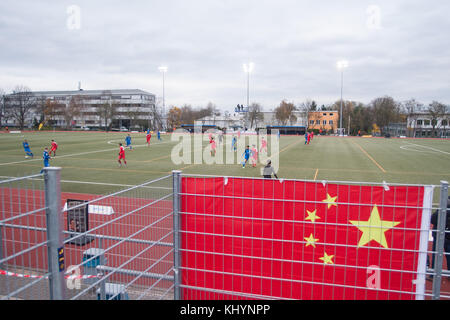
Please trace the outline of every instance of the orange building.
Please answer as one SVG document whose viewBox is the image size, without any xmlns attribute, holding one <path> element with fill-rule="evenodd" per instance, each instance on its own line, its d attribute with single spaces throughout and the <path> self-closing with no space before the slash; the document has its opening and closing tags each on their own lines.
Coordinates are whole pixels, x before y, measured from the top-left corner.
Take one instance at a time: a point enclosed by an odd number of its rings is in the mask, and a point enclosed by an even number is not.
<svg viewBox="0 0 450 320">
<path fill-rule="evenodd" d="M 312 111 L 308 113 L 308 130 L 316 129 L 320 130 L 327 131 L 333 130 L 333 132 L 337 132 L 338 127 L 339 123 L 339 111 Z"/>
</svg>

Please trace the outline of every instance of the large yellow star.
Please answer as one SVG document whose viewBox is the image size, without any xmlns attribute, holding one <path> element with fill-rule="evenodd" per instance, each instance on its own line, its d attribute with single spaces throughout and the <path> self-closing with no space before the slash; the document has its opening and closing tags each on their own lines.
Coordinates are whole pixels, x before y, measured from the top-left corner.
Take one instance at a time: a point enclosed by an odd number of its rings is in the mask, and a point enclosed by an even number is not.
<svg viewBox="0 0 450 320">
<path fill-rule="evenodd" d="M 363 233 L 358 244 L 358 247 L 364 246 L 372 240 L 377 242 L 385 248 L 388 248 L 387 241 L 386 242 L 385 232 L 399 224 L 401 222 L 389 221 L 381 220 L 376 204 L 371 213 L 370 217 L 368 221 L 348 221 L 352 224 L 358 228 Z"/>
<path fill-rule="evenodd" d="M 325 253 L 324 251 L 324 256 L 320 258 L 318 258 L 324 262 L 324 264 L 334 264 L 332 260 L 334 256 L 335 255 L 327 255 L 326 251 Z"/>
<path fill-rule="evenodd" d="M 305 220 L 309 220 L 313 222 L 314 224 L 315 220 L 320 219 L 320 217 L 316 215 L 316 211 L 318 210 L 311 211 L 313 212 L 307 210 L 308 215 L 309 216 L 305 218 Z"/>
<path fill-rule="evenodd" d="M 311 233 L 309 237 L 307 237 L 303 238 L 307 241 L 306 246 L 306 247 L 310 245 L 312 245 L 315 249 L 315 242 L 316 242 L 320 239 L 315 239 L 312 233 Z"/>
<path fill-rule="evenodd" d="M 322 200 L 322 202 L 324 202 L 328 204 L 328 210 L 332 205 L 336 206 L 338 205 L 334 202 L 336 202 L 337 196 L 333 197 L 331 197 L 327 192 L 327 199 Z"/>
</svg>

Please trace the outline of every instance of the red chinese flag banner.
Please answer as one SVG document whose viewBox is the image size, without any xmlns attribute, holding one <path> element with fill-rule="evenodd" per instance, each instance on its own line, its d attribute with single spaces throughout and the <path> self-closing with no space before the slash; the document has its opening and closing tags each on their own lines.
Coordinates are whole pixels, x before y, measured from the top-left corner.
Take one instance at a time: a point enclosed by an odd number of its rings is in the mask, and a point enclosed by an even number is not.
<svg viewBox="0 0 450 320">
<path fill-rule="evenodd" d="M 419 186 L 374 186 L 330 184 L 324 182 L 284 181 L 267 179 L 182 177 L 181 216 L 181 254 L 183 299 L 243 299 L 250 298 L 350 300 L 361 299 L 418 299 L 423 290 L 424 275 L 418 276 L 418 271 L 424 272 L 426 255 L 419 253 L 426 243 L 427 231 L 423 232 L 429 220 L 429 210 L 424 210 L 424 199 L 432 199 L 432 190 Z"/>
</svg>

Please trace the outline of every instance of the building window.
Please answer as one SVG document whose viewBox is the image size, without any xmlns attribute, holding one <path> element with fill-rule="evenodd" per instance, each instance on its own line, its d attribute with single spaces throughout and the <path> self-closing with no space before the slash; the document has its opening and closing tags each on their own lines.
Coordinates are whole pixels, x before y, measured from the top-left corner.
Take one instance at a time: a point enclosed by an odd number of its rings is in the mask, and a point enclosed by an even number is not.
<svg viewBox="0 0 450 320">
<path fill-rule="evenodd" d="M 326 122 L 328 121 L 324 120 L 323 121 L 323 125 L 326 125 Z"/>
<path fill-rule="evenodd" d="M 331 116 L 333 116 L 333 113 L 328 114 Z"/>
<path fill-rule="evenodd" d="M 314 124 L 314 120 L 310 120 L 310 124 L 313 125 Z"/>
<path fill-rule="evenodd" d="M 333 120 L 329 120 L 329 124 L 332 125 L 333 125 Z"/>
<path fill-rule="evenodd" d="M 424 120 L 424 125 L 429 126 L 430 124 L 430 120 Z"/>
<path fill-rule="evenodd" d="M 320 124 L 320 120 L 316 120 L 316 124 L 320 125 L 318 124 Z"/>
<path fill-rule="evenodd" d="M 442 126 L 447 126 L 448 125 L 448 121 L 446 120 L 442 120 L 441 123 Z"/>
<path fill-rule="evenodd" d="M 326 116 L 327 114 L 328 113 L 323 113 L 323 116 Z"/>
<path fill-rule="evenodd" d="M 423 124 L 423 120 L 417 120 L 417 125 L 422 125 Z"/>
</svg>

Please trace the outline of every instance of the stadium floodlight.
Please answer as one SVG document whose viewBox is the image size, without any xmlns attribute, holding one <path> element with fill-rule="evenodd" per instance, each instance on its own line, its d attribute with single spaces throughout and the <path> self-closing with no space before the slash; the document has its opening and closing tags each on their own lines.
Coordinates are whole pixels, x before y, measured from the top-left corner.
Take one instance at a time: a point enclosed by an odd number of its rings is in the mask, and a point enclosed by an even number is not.
<svg viewBox="0 0 450 320">
<path fill-rule="evenodd" d="M 337 62 L 337 68 L 341 70 L 347 68 L 348 66 L 348 61 L 346 60 L 341 60 Z"/>
<path fill-rule="evenodd" d="M 249 64 L 243 64 L 243 68 L 245 73 L 247 73 L 247 110 L 249 107 L 249 85 L 250 73 L 253 71 L 254 67 L 254 63 L 252 62 L 247 63 Z"/>
<path fill-rule="evenodd" d="M 337 62 L 337 67 L 340 71 L 341 69 L 341 93 L 340 112 L 340 129 L 339 127 L 340 134 L 338 135 L 342 136 L 343 135 L 342 128 L 342 121 L 343 103 L 343 73 L 344 69 L 348 67 L 348 65 L 349 65 L 347 60 L 341 60 Z"/>
<path fill-rule="evenodd" d="M 165 113 L 165 73 L 167 72 L 168 68 L 167 66 L 161 66 L 157 69 L 163 74 L 163 101 L 162 116 L 164 119 Z"/>
</svg>

